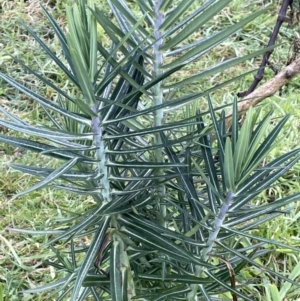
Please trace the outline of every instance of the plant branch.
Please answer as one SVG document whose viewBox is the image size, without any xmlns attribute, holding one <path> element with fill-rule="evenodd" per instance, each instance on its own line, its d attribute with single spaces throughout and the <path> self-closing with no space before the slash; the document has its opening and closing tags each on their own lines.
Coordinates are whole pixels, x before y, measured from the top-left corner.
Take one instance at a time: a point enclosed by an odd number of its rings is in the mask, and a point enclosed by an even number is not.
<svg viewBox="0 0 300 301">
<path fill-rule="evenodd" d="M 280 27 L 282 26 L 283 22 L 287 20 L 287 11 L 289 6 L 293 12 L 293 0 L 284 0 L 280 9 L 274 29 L 268 43 L 267 47 L 275 45 L 276 40 L 279 33 Z M 254 78 L 254 80 L 249 89 L 246 91 L 238 93 L 238 97 L 244 97 L 248 95 L 254 91 L 259 83 L 263 78 L 265 70 L 266 67 L 269 62 L 269 59 L 272 53 L 273 53 L 273 49 L 269 50 L 264 55 L 258 71 Z"/>
<path fill-rule="evenodd" d="M 157 0 L 154 4 L 154 36 L 156 40 L 153 46 L 154 57 L 153 66 L 153 76 L 156 77 L 160 76 L 162 73 L 161 67 L 163 63 L 163 54 L 160 48 L 163 43 L 163 34 L 159 27 L 163 24 L 164 18 L 164 14 L 160 10 L 163 0 Z M 160 106 L 163 102 L 163 94 L 162 83 L 158 82 L 153 89 L 153 106 Z M 167 214 L 166 206 L 161 204 L 165 193 L 165 189 L 163 185 L 159 185 L 157 188 L 158 196 L 158 203 L 160 203 L 161 213 L 162 220 L 161 221 L 162 225 L 166 226 L 164 220 Z M 163 121 L 163 109 L 159 109 L 154 112 L 154 126 L 158 127 L 162 125 Z M 155 157 L 156 162 L 163 162 L 163 154 L 162 149 L 158 148 L 154 151 Z M 158 132 L 154 134 L 154 143 L 158 145 L 162 144 L 161 138 Z M 163 170 L 158 170 L 156 175 L 163 175 Z"/>
<path fill-rule="evenodd" d="M 289 65 L 283 69 L 275 76 L 243 99 L 238 105 L 238 111 L 240 115 L 245 114 L 247 110 L 251 107 L 256 105 L 266 98 L 271 96 L 281 89 L 281 88 L 287 84 L 295 77 L 300 74 L 300 58 L 294 61 Z M 232 121 L 232 110 L 227 114 L 226 127 L 227 129 L 230 128 Z"/>
</svg>

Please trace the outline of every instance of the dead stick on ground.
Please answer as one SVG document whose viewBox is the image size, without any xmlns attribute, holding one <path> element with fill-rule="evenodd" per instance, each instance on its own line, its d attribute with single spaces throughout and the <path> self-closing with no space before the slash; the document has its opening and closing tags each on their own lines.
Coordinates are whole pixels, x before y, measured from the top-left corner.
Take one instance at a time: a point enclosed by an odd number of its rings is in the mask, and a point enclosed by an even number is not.
<svg viewBox="0 0 300 301">
<path fill-rule="evenodd" d="M 244 97 L 242 101 L 238 103 L 238 111 L 240 116 L 246 113 L 249 108 L 256 105 L 266 98 L 271 96 L 277 92 L 281 88 L 292 80 L 296 76 L 300 73 L 300 58 L 299 58 L 283 69 L 274 77 L 270 80 L 245 97 Z M 226 129 L 230 128 L 232 121 L 232 110 L 227 114 L 226 123 Z"/>
</svg>

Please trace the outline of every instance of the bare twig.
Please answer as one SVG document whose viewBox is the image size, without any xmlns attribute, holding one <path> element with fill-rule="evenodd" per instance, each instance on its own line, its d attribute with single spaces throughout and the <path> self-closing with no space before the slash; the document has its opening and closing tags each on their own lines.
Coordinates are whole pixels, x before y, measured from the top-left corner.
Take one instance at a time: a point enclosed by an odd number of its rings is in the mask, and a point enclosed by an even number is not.
<svg viewBox="0 0 300 301">
<path fill-rule="evenodd" d="M 267 47 L 275 45 L 276 40 L 283 22 L 287 20 L 287 11 L 289 6 L 292 11 L 293 9 L 293 0 L 283 0 L 283 2 L 277 18 L 277 21 L 271 36 L 268 43 Z M 254 91 L 259 83 L 263 78 L 265 70 L 265 68 L 267 65 L 269 61 L 269 59 L 273 51 L 273 49 L 269 50 L 264 55 L 258 71 L 254 78 L 254 80 L 250 87 L 247 91 L 237 93 L 238 97 L 244 97 L 248 95 Z"/>
<path fill-rule="evenodd" d="M 238 111 L 241 116 L 251 107 L 256 105 L 266 98 L 271 96 L 281 89 L 284 86 L 288 83 L 296 76 L 300 74 L 300 58 L 298 58 L 289 65 L 283 69 L 274 77 L 258 88 L 250 94 L 243 99 L 238 105 Z M 233 115 L 231 110 L 227 115 L 226 125 L 228 129 L 231 125 L 232 120 L 231 116 Z"/>
</svg>

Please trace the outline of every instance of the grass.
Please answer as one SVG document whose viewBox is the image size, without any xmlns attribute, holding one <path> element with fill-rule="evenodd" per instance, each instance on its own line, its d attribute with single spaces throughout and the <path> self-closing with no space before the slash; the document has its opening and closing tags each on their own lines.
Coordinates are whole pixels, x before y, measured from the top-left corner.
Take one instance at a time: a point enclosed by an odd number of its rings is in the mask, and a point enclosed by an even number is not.
<svg viewBox="0 0 300 301">
<path fill-rule="evenodd" d="M 21 174 L 10 169 L 9 164 L 15 161 L 33 166 L 37 161 L 44 167 L 56 162 L 47 162 L 34 154 L 0 144 L 1 160 L 0 171 L 0 283 L 3 288 L 3 301 L 26 300 L 40 301 L 51 300 L 43 295 L 20 295 L 20 291 L 49 282 L 58 277 L 55 270 L 45 265 L 42 261 L 54 255 L 45 245 L 51 237 L 40 235 L 35 236 L 19 234 L 6 230 L 7 227 L 22 228 L 34 230 L 53 224 L 53 220 L 63 218 L 71 207 L 73 212 L 83 212 L 87 206 L 92 206 L 91 200 L 58 191 L 43 189 L 21 197 L 11 202 L 10 197 L 34 184 L 36 180 L 30 176 Z M 50 10 L 63 28 L 66 26 L 64 4 L 73 2 L 60 0 L 52 1 L 15 1 L 1 0 L 0 11 L 2 15 L 0 31 L 0 71 L 29 84 L 32 87 L 49 98 L 53 97 L 52 92 L 31 76 L 27 75 L 6 53 L 9 53 L 23 60 L 23 62 L 64 86 L 64 78 L 39 47 L 18 22 L 20 19 L 34 28 L 36 33 L 51 45 L 53 51 L 59 51 L 59 45 L 45 22 L 38 4 L 42 2 Z M 279 7 L 279 0 L 269 1 L 234 0 L 230 7 L 217 16 L 201 31 L 190 39 L 196 39 L 242 18 L 249 12 L 259 8 L 265 4 L 270 4 L 268 14 L 262 16 L 247 26 L 244 30 L 223 43 L 191 67 L 184 68 L 172 80 L 177 81 L 223 60 L 237 55 L 250 53 L 267 44 L 269 36 L 275 23 Z M 290 122 L 285 126 L 281 139 L 270 156 L 275 157 L 295 147 L 299 144 L 300 104 L 299 88 L 296 78 L 288 87 L 284 88 L 281 96 L 277 94 L 267 99 L 260 105 L 262 113 L 274 110 L 274 121 L 286 114 L 291 114 Z M 300 216 L 299 203 L 286 214 L 265 224 L 264 228 L 258 229 L 255 234 L 271 239 L 276 239 L 299 248 Z M 43 115 L 36 104 L 4 83 L 0 81 L 0 103 L 21 116 L 37 124 L 43 123 Z M 295 252 L 277 249 L 270 245 L 264 248 L 271 250 L 263 259 L 265 266 L 280 271 L 288 276 L 295 269 L 299 270 L 300 255 Z M 277 186 L 262 194 L 255 202 L 270 202 L 274 199 L 300 190 L 299 178 L 300 163 L 279 182 Z M 261 58 L 256 58 L 205 81 L 185 85 L 178 94 L 199 92 L 202 86 L 211 87 L 228 79 L 228 73 L 232 77 L 258 67 Z M 279 290 L 287 285 L 276 279 L 262 277 L 262 271 L 249 267 L 242 275 L 244 279 L 255 279 L 245 289 L 249 292 L 259 292 L 261 300 L 272 301 L 268 297 L 269 283 L 275 284 Z M 279 70 L 289 60 L 289 53 L 293 35 L 297 27 L 289 28 L 284 24 L 279 39 L 279 45 L 272 57 L 272 61 Z M 253 80 L 253 76 L 249 75 L 212 95 L 213 100 L 217 105 L 231 103 L 237 92 L 247 89 Z M 285 300 L 300 300 L 300 288 L 292 288 L 286 292 Z M 206 110 L 206 101 L 200 98 L 196 106 Z M 97 0 L 98 4 L 105 9 L 104 0 Z M 267 70 L 266 78 L 273 77 L 272 71 Z M 172 118 L 179 118 L 178 113 L 170 112 Z M 0 134 L 6 133 L 6 128 L 0 128 Z M 252 243 L 246 239 L 242 243 L 246 245 Z M 63 249 L 64 245 L 57 245 L 57 249 Z M 187 108 L 182 108 L 183 115 Z M 195 1 L 194 9 L 199 1 Z"/>
</svg>

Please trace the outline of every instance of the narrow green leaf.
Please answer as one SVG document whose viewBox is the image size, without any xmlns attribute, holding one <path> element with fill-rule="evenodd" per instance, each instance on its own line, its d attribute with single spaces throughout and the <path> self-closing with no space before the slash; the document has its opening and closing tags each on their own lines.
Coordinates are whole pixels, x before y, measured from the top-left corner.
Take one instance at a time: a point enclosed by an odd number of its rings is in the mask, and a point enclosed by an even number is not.
<svg viewBox="0 0 300 301">
<path fill-rule="evenodd" d="M 267 175 L 272 171 L 276 170 L 280 167 L 280 171 L 289 159 L 290 160 L 293 156 L 295 156 L 300 153 L 300 149 L 295 149 L 277 158 L 266 165 L 262 168 L 258 169 L 255 173 L 246 179 L 243 184 L 236 193 L 236 198 L 240 194 L 244 194 L 253 186 L 258 183 Z"/>
<path fill-rule="evenodd" d="M 174 25 L 174 23 L 178 21 L 180 17 L 184 14 L 189 7 L 193 4 L 194 0 L 182 0 L 175 8 L 172 12 L 172 13 L 167 16 L 162 24 L 159 29 L 161 31 L 165 31 L 169 29 L 170 27 Z M 162 7 L 160 7 L 160 10 L 162 10 Z M 167 4 L 165 0 L 165 5 Z M 163 6 L 163 5 L 164 4 L 160 5 Z"/>
<path fill-rule="evenodd" d="M 108 166 L 113 167 L 121 167 L 140 168 L 146 168 L 150 169 L 161 168 L 165 169 L 170 168 L 177 167 L 181 167 L 186 166 L 180 163 L 167 163 L 161 162 L 163 163 L 155 162 L 115 162 L 109 161 L 105 164 Z"/>
<path fill-rule="evenodd" d="M 62 240 L 68 241 L 69 240 L 77 233 L 77 234 L 83 231 L 95 223 L 96 224 L 98 225 L 103 223 L 103 219 L 101 222 L 101 213 L 102 209 L 99 205 L 99 207 L 97 207 L 93 210 L 88 211 L 82 218 L 81 221 L 76 223 L 75 225 L 68 228 L 60 235 L 59 235 L 47 242 L 46 246 L 53 244 L 55 242 Z"/>
<path fill-rule="evenodd" d="M 12 200 L 13 200 L 23 195 L 36 190 L 47 186 L 56 179 L 60 177 L 63 174 L 68 171 L 77 163 L 78 159 L 76 158 L 75 158 L 68 161 L 60 167 L 56 169 L 41 181 L 36 184 L 33 186 L 13 196 Z"/>
<path fill-rule="evenodd" d="M 40 95 L 20 84 L 11 78 L 1 73 L 0 74 L 0 78 L 1 78 L 17 89 L 30 97 L 38 102 L 42 105 L 66 117 L 88 125 L 90 125 L 90 119 L 86 117 L 80 116 L 65 109 L 60 106 L 59 106 L 52 101 L 50 101 L 44 97 Z"/>
<path fill-rule="evenodd" d="M 84 280 L 82 284 L 83 287 L 94 287 L 98 286 L 102 284 L 110 284 L 110 280 L 107 276 L 99 274 L 87 274 L 87 275 Z"/>
<path fill-rule="evenodd" d="M 207 96 L 208 102 L 210 115 L 212 120 L 216 136 L 219 143 L 218 146 L 219 144 L 221 155 L 222 153 L 224 157 L 225 152 L 223 144 L 223 140 L 222 133 L 219 128 L 219 126 L 216 118 L 215 111 L 213 107 L 212 102 L 209 95 Z M 200 111 L 196 114 L 199 115 L 200 115 Z"/>
<path fill-rule="evenodd" d="M 74 63 L 74 67 L 76 71 L 76 74 L 80 88 L 81 89 L 87 104 L 91 106 L 96 103 L 95 95 L 92 83 L 89 79 L 89 76 L 87 71 L 86 66 L 83 65 L 79 55 L 74 48 L 71 48 L 70 51 L 72 59 Z M 70 47 L 74 47 L 74 43 L 75 43 L 70 35 L 67 35 L 67 39 L 70 46 Z"/>
<path fill-rule="evenodd" d="M 160 11 L 166 11 L 173 2 L 173 0 L 162 0 L 162 2 L 160 6 Z"/>
<path fill-rule="evenodd" d="M 68 171 L 61 175 L 61 177 L 70 181 L 88 181 L 95 180 L 99 179 L 100 175 L 96 172 L 88 172 L 72 170 L 68 170 Z M 16 164 L 10 164 L 11 167 L 16 170 L 29 174 L 36 176 L 43 177 L 47 177 L 57 169 L 48 168 L 45 168 L 29 166 Z"/>
<path fill-rule="evenodd" d="M 122 301 L 128 301 L 130 297 L 131 300 L 131 294 L 130 287 L 128 291 L 128 273 L 131 273 L 131 271 L 127 269 L 129 268 L 123 267 L 121 268 L 122 280 Z"/>
<path fill-rule="evenodd" d="M 77 87 L 78 84 L 76 78 L 61 61 L 50 49 L 26 24 L 22 22 L 20 22 L 22 25 L 39 44 L 45 51 L 50 57 L 58 66 L 69 78 Z"/>
<path fill-rule="evenodd" d="M 251 234 L 246 231 L 240 231 L 238 230 L 234 227 L 227 227 L 227 226 L 223 224 L 222 228 L 227 231 L 242 236 L 240 237 L 245 237 L 250 238 L 256 241 L 263 242 L 267 244 L 269 244 L 281 247 L 285 249 L 292 250 L 296 252 L 300 253 L 300 248 L 294 247 L 295 246 L 285 244 L 277 240 L 272 239 L 268 239 L 254 235 Z M 236 254 L 238 257 L 243 258 L 240 254 Z M 219 242 L 220 241 L 216 242 L 219 243 Z M 229 252 L 231 250 L 230 248 Z M 234 251 L 233 249 L 232 252 Z"/>
<path fill-rule="evenodd" d="M 207 95 L 215 90 L 220 89 L 220 88 L 229 84 L 234 81 L 247 75 L 248 74 L 253 73 L 253 71 L 251 71 L 232 79 L 227 81 L 214 87 L 203 92 L 198 93 L 194 93 L 180 98 L 167 101 L 160 105 L 154 106 L 150 108 L 142 110 L 137 113 L 131 114 L 128 116 L 124 116 L 124 117 L 109 121 L 106 122 L 106 125 L 118 122 L 121 122 L 130 118 L 135 118 L 139 116 L 149 114 L 159 109 L 167 107 L 171 107 L 185 104 L 201 97 L 207 96 Z M 218 108 L 222 109 L 226 107 L 229 105 L 225 105 Z M 170 74 L 174 72 L 175 71 L 171 69 Z M 208 113 L 206 112 L 201 114 L 204 115 Z M 164 76 L 169 76 L 164 73 Z M 153 86 L 154 82 L 150 85 Z M 180 139 L 178 139 L 178 142 L 180 142 Z M 160 81 L 159 79 L 156 83 Z M 148 85 L 147 83 L 145 86 Z M 151 87 L 146 86 L 149 88 Z"/>
<path fill-rule="evenodd" d="M 231 141 L 229 137 L 227 137 L 225 147 L 224 166 L 224 168 L 225 184 L 228 191 L 234 192 L 236 191 L 235 186 L 235 180 L 234 165 L 232 152 L 232 148 Z"/>
<path fill-rule="evenodd" d="M 70 277 L 71 276 L 67 276 L 55 281 L 48 284 L 37 287 L 30 289 L 21 291 L 23 292 L 21 293 L 28 294 L 35 294 L 40 293 L 51 290 L 51 291 L 55 289 L 55 288 L 59 288 L 65 284 L 66 282 Z"/>
<path fill-rule="evenodd" d="M 267 51 L 273 50 L 275 46 L 271 46 L 257 51 L 241 57 L 232 58 L 221 62 L 214 66 L 206 68 L 202 71 L 197 74 L 188 77 L 184 79 L 173 84 L 168 84 L 163 87 L 166 89 L 172 89 L 177 88 L 177 89 L 188 84 L 192 82 L 198 82 L 202 79 L 204 80 L 216 74 L 226 70 L 243 62 L 248 61 L 252 58 L 255 57 L 259 56 Z"/>
<path fill-rule="evenodd" d="M 7 117 L 12 121 L 16 123 L 17 124 L 24 125 L 28 125 L 28 123 L 27 123 L 21 119 L 7 111 L 4 107 L 0 106 L 0 111 Z"/>
<path fill-rule="evenodd" d="M 218 196 L 218 197 L 221 201 L 223 198 L 218 190 L 216 190 L 216 188 L 211 182 L 210 178 L 208 178 L 202 170 L 200 166 L 198 164 L 194 158 L 192 158 L 192 161 L 198 171 L 210 190 L 214 193 L 214 195 Z"/>
<path fill-rule="evenodd" d="M 270 124 L 271 116 L 272 112 L 269 112 L 258 125 L 255 130 L 254 133 L 252 133 L 251 141 L 247 158 L 244 165 L 246 169 L 250 163 L 251 162 L 253 157 L 260 145 L 263 137 L 267 134 L 267 130 L 270 126 Z"/>
<path fill-rule="evenodd" d="M 3 290 L 2 284 L 0 282 L 0 301 L 4 301 Z"/>
<path fill-rule="evenodd" d="M 179 30 L 181 29 L 192 20 L 215 2 L 219 0 L 210 0 L 208 1 L 207 1 L 201 6 L 196 9 L 182 20 L 176 22 L 163 36 L 163 38 L 167 38 L 171 36 Z M 172 13 L 172 8 L 168 13 L 168 14 Z"/>
<path fill-rule="evenodd" d="M 92 195 L 90 196 L 97 195 L 101 195 L 102 190 L 101 189 L 100 187 L 91 187 L 87 186 L 77 185 L 73 183 L 73 185 L 62 185 L 58 184 L 54 183 L 56 184 L 51 184 L 49 187 L 53 189 L 60 189 L 74 194 L 83 195 L 87 195 L 85 196 Z"/>
<path fill-rule="evenodd" d="M 117 40 L 119 39 L 115 36 L 115 31 L 113 30 L 117 28 L 113 25 L 113 24 L 97 7 L 93 13 L 96 19 L 116 45 L 106 58 L 106 61 L 111 61 L 111 60 L 115 55 L 118 51 L 122 51 L 124 55 L 125 56 L 129 56 L 131 52 L 128 51 L 124 45 L 125 45 L 125 43 L 129 42 L 131 37 L 134 32 L 144 21 L 147 15 L 148 14 L 145 14 L 140 18 L 137 21 L 126 34 L 122 33 L 120 33 L 121 37 L 121 40 Z M 133 44 L 132 45 L 136 49 L 137 45 Z M 112 29 L 109 28 L 112 27 Z"/>
<path fill-rule="evenodd" d="M 188 244 L 191 244 L 200 246 L 204 246 L 207 244 L 206 243 L 192 239 L 187 236 L 177 232 L 169 230 L 170 229 L 161 226 L 155 223 L 151 223 L 150 221 L 146 220 L 140 216 L 129 215 L 125 214 L 123 219 L 123 217 L 122 216 L 119 220 L 120 222 L 128 225 L 132 224 L 135 225 L 139 224 L 141 227 L 152 228 L 154 232 L 155 231 L 159 233 L 160 232 L 162 236 L 173 238 L 184 242 Z"/>
<path fill-rule="evenodd" d="M 88 20 L 88 29 L 90 33 L 89 46 L 90 47 L 89 52 L 90 55 L 89 60 L 89 77 L 92 82 L 93 82 L 95 77 L 97 73 L 97 59 L 98 51 L 97 47 L 98 43 L 97 28 L 97 23 L 92 11 L 90 11 L 94 9 L 94 3 L 95 2 L 91 1 L 89 3 L 89 7 L 91 10 L 88 10 L 86 12 Z"/>
<path fill-rule="evenodd" d="M 99 116 L 90 108 L 90 106 L 79 98 L 75 98 L 74 101 L 77 105 L 79 109 L 80 108 L 82 112 L 91 117 L 95 117 Z"/>
<path fill-rule="evenodd" d="M 120 258 L 120 254 L 121 250 L 120 249 L 120 245 L 119 241 L 114 241 L 113 244 L 111 251 L 110 262 L 110 281 L 111 295 L 112 301 L 121 301 L 123 300 L 122 293 L 122 285 L 121 281 L 122 277 L 121 272 Z"/>
<path fill-rule="evenodd" d="M 269 214 L 276 211 L 278 209 L 280 210 L 281 208 L 286 206 L 290 204 L 291 203 L 295 202 L 300 199 L 300 194 L 298 193 L 277 200 L 267 205 L 256 206 L 253 208 L 249 208 L 239 211 L 234 211 L 235 213 L 239 215 L 235 218 L 231 218 L 229 222 L 228 220 L 225 224 L 226 226 L 231 227 L 239 225 L 243 223 L 248 222 L 255 219 L 260 217 L 266 214 Z"/>
<path fill-rule="evenodd" d="M 179 65 L 188 63 L 188 62 L 193 60 L 210 48 L 215 46 L 222 41 L 243 27 L 261 14 L 266 12 L 267 9 L 263 9 L 256 12 L 245 18 L 239 22 L 229 27 L 214 35 L 210 38 L 203 41 L 203 43 L 194 48 L 170 63 L 163 66 L 162 68 L 167 69 L 172 68 Z M 168 48 L 165 44 L 163 48 Z M 218 2 L 223 2 L 222 0 Z M 182 38 L 177 38 L 180 39 Z"/>
<path fill-rule="evenodd" d="M 0 119 L 0 125 L 2 125 L 16 131 L 31 135 L 49 139 L 53 139 L 64 140 L 64 139 L 71 140 L 92 140 L 93 136 L 94 135 L 90 133 L 82 134 L 75 134 L 64 131 L 53 131 L 29 125 L 22 125 L 14 123 L 9 121 L 3 120 Z"/>
<path fill-rule="evenodd" d="M 266 155 L 267 153 L 271 151 L 274 142 L 284 125 L 287 121 L 289 117 L 289 115 L 287 115 L 280 121 L 267 137 L 256 151 L 252 158 L 251 163 L 249 163 L 247 169 L 243 171 L 243 178 L 244 178 L 256 167 L 257 167 Z"/>
<path fill-rule="evenodd" d="M 118 0 L 111 0 L 111 1 L 117 9 L 122 15 L 123 19 L 124 18 L 130 22 L 132 26 L 136 25 L 137 21 L 135 17 L 133 15 L 130 10 L 127 6 L 125 8 L 124 2 L 122 3 Z M 139 25 L 138 28 L 138 30 L 140 34 L 146 36 L 150 36 L 149 33 L 143 26 Z"/>
<path fill-rule="evenodd" d="M 139 278 L 142 279 L 149 281 L 169 282 L 179 283 L 194 284 L 206 284 L 211 283 L 214 281 L 212 279 L 208 278 L 202 278 L 194 276 L 188 275 L 181 275 L 177 274 L 165 275 L 164 279 L 163 280 L 161 275 L 153 274 L 139 274 Z"/>
<path fill-rule="evenodd" d="M 22 229 L 6 227 L 5 229 L 9 231 L 21 233 L 25 234 L 36 235 L 54 235 L 59 234 L 64 232 L 64 230 L 44 230 L 38 231 L 40 230 L 32 230 Z"/>
<path fill-rule="evenodd" d="M 236 146 L 231 148 L 234 153 L 233 159 L 234 167 L 235 180 L 237 183 L 239 179 L 242 175 L 243 165 L 246 160 L 247 161 L 249 148 L 250 140 L 252 132 L 253 115 L 254 113 L 252 108 L 249 109 L 251 110 L 248 110 L 246 119 L 243 124 L 239 134 L 235 145 Z M 234 129 L 232 124 L 232 131 L 238 132 L 238 128 Z M 238 127 L 238 124 L 235 123 L 235 126 Z"/>
<path fill-rule="evenodd" d="M 272 173 L 269 169 L 269 172 L 267 176 L 262 180 L 257 183 L 256 184 L 252 189 L 247 191 L 247 196 L 244 196 L 243 200 L 240 202 L 236 202 L 235 206 L 242 206 L 247 203 L 250 199 L 250 197 L 253 198 L 261 192 L 266 189 L 272 186 L 273 183 L 277 180 L 289 170 L 291 169 L 293 165 L 297 163 L 300 159 L 300 155 L 299 155 L 289 162 L 287 162 L 285 166 L 278 166 L 277 168 L 273 168 L 277 171 Z"/>
<path fill-rule="evenodd" d="M 59 40 L 61 46 L 63 50 L 63 53 L 73 73 L 74 74 L 75 74 L 75 70 L 73 64 L 70 54 L 65 35 L 60 27 L 53 17 L 52 17 L 42 4 L 41 6 L 42 10 L 45 15 L 50 23 L 56 35 L 56 36 Z"/>
<path fill-rule="evenodd" d="M 232 149 L 235 155 L 235 150 L 236 144 L 238 140 L 239 136 L 239 115 L 237 103 L 237 99 L 235 98 L 233 103 L 232 118 L 231 132 L 232 142 Z"/>
<path fill-rule="evenodd" d="M 213 301 L 213 300 L 209 294 L 208 291 L 207 292 L 203 285 L 199 285 L 199 288 L 202 294 L 201 296 L 205 299 L 203 300 L 209 301 Z"/>
<path fill-rule="evenodd" d="M 168 140 L 164 133 L 161 130 L 160 135 L 161 139 L 163 143 L 167 154 L 169 158 L 170 162 L 179 164 L 177 165 L 179 166 L 175 169 L 180 175 L 179 179 L 188 199 L 189 203 L 191 207 L 194 212 L 195 217 L 201 220 L 204 218 L 205 214 L 203 208 L 199 206 L 199 198 L 195 188 L 192 181 L 189 176 L 184 174 L 187 172 L 185 164 L 180 164 L 180 160 L 177 157 L 175 153 L 170 145 L 168 145 Z"/>
<path fill-rule="evenodd" d="M 120 231 L 129 234 L 127 235 L 132 235 L 135 239 L 151 247 L 154 251 L 158 251 L 168 255 L 176 260 L 179 260 L 183 262 L 191 262 L 200 264 L 207 267 L 211 267 L 211 265 L 199 259 L 194 257 L 193 255 L 181 248 L 172 241 L 167 239 L 159 234 L 150 229 L 136 225 L 131 224 L 130 227 L 122 227 Z"/>
<path fill-rule="evenodd" d="M 78 153 L 67 150 L 65 151 L 62 149 L 55 149 L 55 147 L 42 143 L 33 141 L 26 139 L 0 135 L 0 141 L 7 144 L 11 145 L 15 147 L 19 147 L 23 149 L 29 150 L 38 153 L 42 153 L 43 151 L 45 155 L 51 157 L 63 160 L 67 160 L 75 158 L 78 158 L 78 162 L 79 161 L 86 163 L 90 163 L 97 162 L 95 159 L 90 157 L 78 154 Z"/>
<path fill-rule="evenodd" d="M 80 267 L 74 284 L 74 288 L 70 301 L 76 301 L 80 292 L 83 283 L 90 268 L 94 261 L 98 251 L 105 238 L 106 232 L 110 221 L 110 217 L 106 216 L 99 224 L 99 227 L 93 238 L 93 239 L 90 245 L 83 261 Z"/>
<path fill-rule="evenodd" d="M 188 37 L 189 37 L 198 30 L 201 26 L 205 24 L 210 20 L 219 12 L 231 2 L 231 0 L 222 0 L 212 5 L 204 11 L 201 15 L 197 17 L 188 24 L 185 28 L 180 31 L 180 33 L 171 38 L 171 39 L 160 48 L 160 50 L 164 50 L 171 49 L 184 40 Z M 190 2 L 192 1 L 185 1 L 183 0 L 184 4 L 180 8 L 176 7 L 181 11 L 175 11 L 175 14 L 180 13 L 182 13 L 182 10 L 187 8 L 191 3 Z M 162 27 L 162 28 L 167 27 L 171 24 L 169 24 L 168 17 L 165 22 L 166 22 L 166 26 L 163 22 Z"/>
<path fill-rule="evenodd" d="M 253 301 L 253 299 L 252 298 L 248 298 L 247 296 L 243 294 L 238 290 L 229 285 L 225 282 L 224 281 L 217 278 L 214 274 L 209 271 L 208 271 L 204 273 L 206 273 L 208 277 L 212 278 L 219 286 L 223 288 L 227 291 L 229 291 L 233 293 L 233 294 L 242 298 L 242 300 L 249 301 Z"/>
</svg>

